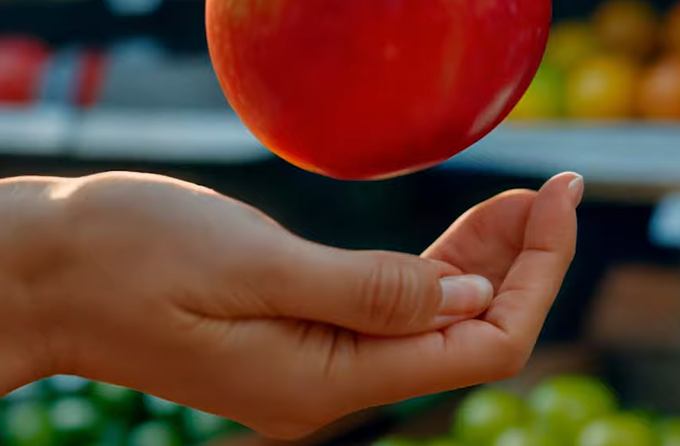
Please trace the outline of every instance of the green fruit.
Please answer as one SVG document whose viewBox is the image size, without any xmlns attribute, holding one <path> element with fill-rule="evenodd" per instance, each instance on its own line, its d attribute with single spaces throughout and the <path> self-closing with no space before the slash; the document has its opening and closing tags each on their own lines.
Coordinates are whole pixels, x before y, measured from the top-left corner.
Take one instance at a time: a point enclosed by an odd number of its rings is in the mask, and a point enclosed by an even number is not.
<svg viewBox="0 0 680 446">
<path fill-rule="evenodd" d="M 656 429 L 659 439 L 660 439 L 659 446 L 680 446 L 680 419 L 669 419 L 661 421 L 657 424 Z"/>
<path fill-rule="evenodd" d="M 494 446 L 552 446 L 553 442 L 545 435 L 540 433 L 535 432 L 526 428 L 511 428 L 500 435 L 494 443 Z"/>
<path fill-rule="evenodd" d="M 564 107 L 565 75 L 561 70 L 544 62 L 539 68 L 532 82 L 521 99 L 509 115 L 509 119 L 545 119 L 561 117 L 564 113 Z"/>
<path fill-rule="evenodd" d="M 536 429 L 549 435 L 553 438 L 559 439 L 561 444 L 571 445 L 579 431 L 587 424 L 616 410 L 617 406 L 617 400 L 613 393 L 600 381 L 594 378 L 582 376 L 562 376 L 545 381 L 536 387 L 529 395 L 528 403 L 534 414 L 534 420 Z"/>
<path fill-rule="evenodd" d="M 102 432 L 97 443 L 97 446 L 125 446 L 128 435 L 128 431 L 125 420 L 118 420 L 107 423 Z"/>
<path fill-rule="evenodd" d="M 218 436 L 227 435 L 231 435 L 247 431 L 247 428 L 235 422 L 209 413 L 188 408 L 184 409 L 183 418 L 185 429 L 192 440 L 199 442 L 204 442 L 212 439 Z"/>
<path fill-rule="evenodd" d="M 657 446 L 657 438 L 650 424 L 635 415 L 624 413 L 620 414 L 610 415 L 601 419 L 592 422 L 585 427 L 578 436 L 576 446 Z"/>
<path fill-rule="evenodd" d="M 57 375 L 50 378 L 46 381 L 50 389 L 53 393 L 58 395 L 63 394 L 74 394 L 81 393 L 91 382 L 81 377 L 70 375 Z"/>
<path fill-rule="evenodd" d="M 151 421 L 140 425 L 133 429 L 129 436 L 128 441 L 128 446 L 183 446 L 181 435 L 174 429 L 172 425 L 166 422 L 158 421 Z"/>
<path fill-rule="evenodd" d="M 144 405 L 151 416 L 159 418 L 167 418 L 176 416 L 181 412 L 182 406 L 167 400 L 150 395 L 144 394 L 143 399 Z"/>
<path fill-rule="evenodd" d="M 102 407 L 110 417 L 119 417 L 128 418 L 132 416 L 135 410 L 140 397 L 139 392 L 120 386 L 99 382 L 93 382 L 90 388 L 90 395 L 92 399 L 97 405 Z"/>
<path fill-rule="evenodd" d="M 37 400 L 45 396 L 45 381 L 37 381 L 19 388 L 15 390 L 7 395 L 1 400 L 4 402 L 11 403 L 16 401 Z"/>
<path fill-rule="evenodd" d="M 501 433 L 511 428 L 526 424 L 529 418 L 529 414 L 523 401 L 517 396 L 506 391 L 489 388 L 485 388 L 474 392 L 463 401 L 455 415 L 453 423 L 453 436 L 464 444 L 478 446 L 490 446 Z"/>
<path fill-rule="evenodd" d="M 54 444 L 54 431 L 50 422 L 48 410 L 44 405 L 36 401 L 19 401 L 7 406 L 4 415 L 0 421 L 0 431 L 3 435 L 3 445 L 12 446 L 48 446 Z"/>
<path fill-rule="evenodd" d="M 97 407 L 93 402 L 86 398 L 73 396 L 74 397 L 64 397 L 54 402 L 50 408 L 49 413 L 51 422 L 56 432 L 60 444 L 68 445 L 75 444 L 80 444 L 94 441 L 98 438 L 104 423 L 100 412 Z"/>
<path fill-rule="evenodd" d="M 424 446 L 461 446 L 455 440 L 449 437 L 439 437 L 437 438 L 432 439 L 421 445 Z"/>
<path fill-rule="evenodd" d="M 139 394 L 134 390 L 121 386 L 100 382 L 93 382 L 91 388 L 90 393 L 94 399 L 103 403 L 113 405 L 125 405 L 135 400 Z"/>
</svg>

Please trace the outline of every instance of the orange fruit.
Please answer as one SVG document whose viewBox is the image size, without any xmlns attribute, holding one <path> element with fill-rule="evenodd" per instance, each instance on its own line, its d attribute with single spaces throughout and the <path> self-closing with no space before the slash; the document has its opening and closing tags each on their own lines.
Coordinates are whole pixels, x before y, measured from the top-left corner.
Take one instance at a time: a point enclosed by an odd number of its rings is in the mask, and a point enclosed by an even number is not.
<svg viewBox="0 0 680 446">
<path fill-rule="evenodd" d="M 648 2 L 641 0 L 609 0 L 601 5 L 595 12 L 593 18 L 593 23 L 599 38 L 608 49 L 619 54 L 639 60 L 645 59 L 652 55 L 659 45 L 659 39 L 660 19 L 654 7 Z"/>
<path fill-rule="evenodd" d="M 664 26 L 664 42 L 667 48 L 668 49 L 674 52 L 680 53 L 680 1 L 668 12 Z"/>
<path fill-rule="evenodd" d="M 680 119 L 680 54 L 665 57 L 645 71 L 639 87 L 638 96 L 638 109 L 641 115 L 647 118 L 654 119 Z"/>
<path fill-rule="evenodd" d="M 594 55 L 601 50 L 601 45 L 590 23 L 582 21 L 570 20 L 555 24 L 551 29 L 548 44 L 544 58 L 544 62 L 566 70 L 571 68 L 583 60 Z"/>
<path fill-rule="evenodd" d="M 611 55 L 604 55 L 595 57 L 585 61 L 569 73 L 566 82 L 566 110 L 571 117 L 589 119 L 621 119 L 633 117 L 635 108 L 635 96 L 639 72 L 638 66 L 628 59 Z"/>
</svg>

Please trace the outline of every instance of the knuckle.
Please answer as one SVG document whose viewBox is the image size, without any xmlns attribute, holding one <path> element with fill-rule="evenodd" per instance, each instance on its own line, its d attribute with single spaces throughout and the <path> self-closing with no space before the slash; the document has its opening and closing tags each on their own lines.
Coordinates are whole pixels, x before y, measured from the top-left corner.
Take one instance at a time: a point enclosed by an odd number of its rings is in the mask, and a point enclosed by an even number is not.
<svg viewBox="0 0 680 446">
<path fill-rule="evenodd" d="M 434 307 L 424 291 L 429 291 L 428 286 L 422 279 L 422 275 L 417 268 L 405 268 L 388 261 L 377 261 L 368 276 L 361 292 L 367 305 L 367 312 L 370 319 L 380 324 L 386 329 L 411 326 L 418 322 L 423 315 L 429 313 L 434 313 Z M 428 305 L 433 311 L 429 312 Z"/>
</svg>

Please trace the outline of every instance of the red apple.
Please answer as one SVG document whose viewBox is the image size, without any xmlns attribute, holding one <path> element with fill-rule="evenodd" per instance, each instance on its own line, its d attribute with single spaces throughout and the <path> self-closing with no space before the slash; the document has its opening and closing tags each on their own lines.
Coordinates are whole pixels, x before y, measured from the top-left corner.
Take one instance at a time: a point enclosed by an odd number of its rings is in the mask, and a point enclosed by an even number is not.
<svg viewBox="0 0 680 446">
<path fill-rule="evenodd" d="M 208 42 L 215 71 L 231 105 L 247 127 L 269 149 L 296 166 L 337 179 L 360 180 L 391 177 L 431 167 L 468 148 L 495 128 L 519 101 L 536 73 L 546 46 L 552 9 L 550 0 L 207 0 L 206 21 Z"/>
</svg>

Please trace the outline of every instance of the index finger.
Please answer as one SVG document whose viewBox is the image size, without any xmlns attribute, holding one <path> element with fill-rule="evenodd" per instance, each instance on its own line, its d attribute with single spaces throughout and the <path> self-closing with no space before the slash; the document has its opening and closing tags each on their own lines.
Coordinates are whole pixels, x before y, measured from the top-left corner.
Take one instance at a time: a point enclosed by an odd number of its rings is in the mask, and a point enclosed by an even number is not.
<svg viewBox="0 0 680 446">
<path fill-rule="evenodd" d="M 548 313 L 561 287 L 565 276 L 573 259 L 576 247 L 577 231 L 576 208 L 580 202 L 583 192 L 583 180 L 579 175 L 572 173 L 565 173 L 552 178 L 539 192 L 530 212 L 526 227 L 522 252 L 518 256 L 509 271 L 496 297 L 489 308 L 484 319 L 495 326 L 520 343 L 535 343 Z"/>
</svg>

